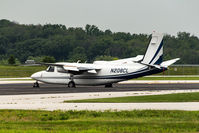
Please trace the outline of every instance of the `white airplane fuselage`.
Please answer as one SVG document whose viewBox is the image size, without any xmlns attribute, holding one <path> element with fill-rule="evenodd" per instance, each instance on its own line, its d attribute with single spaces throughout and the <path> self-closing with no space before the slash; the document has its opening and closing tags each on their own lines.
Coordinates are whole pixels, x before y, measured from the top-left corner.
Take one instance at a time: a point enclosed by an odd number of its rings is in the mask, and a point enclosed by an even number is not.
<svg viewBox="0 0 199 133">
<path fill-rule="evenodd" d="M 58 67 L 56 66 L 54 67 L 54 71 L 50 72 L 46 70 L 47 71 L 41 71 L 34 74 L 31 77 L 36 80 L 39 81 L 46 83 L 59 84 L 65 84 L 67 85 L 70 81 L 74 81 L 76 85 L 101 85 L 113 83 L 143 76 L 148 75 L 154 73 L 156 73 L 163 72 L 158 69 L 150 69 L 148 66 L 136 63 L 131 62 L 131 63 L 122 64 L 110 63 L 106 62 L 108 63 L 99 63 L 94 64 L 80 63 L 64 63 L 64 65 L 71 66 L 91 67 L 101 68 L 99 69 L 97 73 L 89 73 L 86 71 L 80 74 L 73 74 L 65 72 L 59 72 Z"/>
</svg>

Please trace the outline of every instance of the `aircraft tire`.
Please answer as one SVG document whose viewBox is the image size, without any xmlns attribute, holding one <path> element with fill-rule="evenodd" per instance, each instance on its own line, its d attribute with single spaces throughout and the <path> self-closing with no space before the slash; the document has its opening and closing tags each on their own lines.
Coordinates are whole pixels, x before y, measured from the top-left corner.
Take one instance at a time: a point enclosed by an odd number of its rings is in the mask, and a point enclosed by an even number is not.
<svg viewBox="0 0 199 133">
<path fill-rule="evenodd" d="M 71 88 L 75 88 L 76 86 L 74 81 L 70 81 L 68 84 L 68 87 Z"/>
<path fill-rule="evenodd" d="M 36 82 L 33 84 L 33 88 L 39 88 L 40 87 L 38 82 Z"/>
<path fill-rule="evenodd" d="M 112 88 L 113 87 L 112 84 L 107 84 L 106 83 L 105 88 Z"/>
</svg>

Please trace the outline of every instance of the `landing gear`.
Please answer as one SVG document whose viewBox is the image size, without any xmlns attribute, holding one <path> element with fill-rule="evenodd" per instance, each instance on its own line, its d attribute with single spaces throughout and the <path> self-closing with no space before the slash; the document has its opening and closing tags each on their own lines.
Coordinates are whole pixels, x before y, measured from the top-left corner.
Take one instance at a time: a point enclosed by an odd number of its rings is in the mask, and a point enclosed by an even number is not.
<svg viewBox="0 0 199 133">
<path fill-rule="evenodd" d="M 112 84 L 107 84 L 106 83 L 105 88 L 112 88 L 113 87 Z"/>
<path fill-rule="evenodd" d="M 36 81 L 33 85 L 34 88 L 39 88 L 40 87 L 38 81 Z"/>
<path fill-rule="evenodd" d="M 76 86 L 74 81 L 73 80 L 74 75 L 72 74 L 70 74 L 69 80 L 71 81 L 68 83 L 68 87 L 71 88 L 75 88 Z"/>
<path fill-rule="evenodd" d="M 76 86 L 74 81 L 70 81 L 68 84 L 68 87 L 71 88 L 75 88 Z"/>
</svg>

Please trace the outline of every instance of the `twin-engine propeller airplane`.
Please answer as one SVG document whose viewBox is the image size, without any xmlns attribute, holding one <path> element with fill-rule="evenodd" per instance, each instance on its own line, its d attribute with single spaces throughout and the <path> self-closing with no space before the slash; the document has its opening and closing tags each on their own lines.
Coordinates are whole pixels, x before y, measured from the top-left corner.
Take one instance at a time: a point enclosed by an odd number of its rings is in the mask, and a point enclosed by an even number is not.
<svg viewBox="0 0 199 133">
<path fill-rule="evenodd" d="M 146 51 L 145 55 L 139 55 L 135 57 L 117 60 L 111 61 L 94 61 L 93 64 L 89 63 L 69 63 L 65 62 L 53 63 L 47 63 L 49 66 L 46 71 L 42 71 L 34 73 L 31 78 L 36 80 L 36 83 L 34 83 L 33 87 L 39 87 L 38 81 L 46 83 L 59 84 L 64 84 L 69 86 L 67 87 L 76 87 L 76 85 L 105 85 L 105 87 L 112 87 L 112 84 L 118 82 L 127 80 L 144 76 L 158 73 L 162 72 L 168 68 L 172 64 L 179 60 L 179 58 L 174 59 L 162 62 L 163 58 L 163 34 L 153 32 L 151 40 Z"/>
</svg>

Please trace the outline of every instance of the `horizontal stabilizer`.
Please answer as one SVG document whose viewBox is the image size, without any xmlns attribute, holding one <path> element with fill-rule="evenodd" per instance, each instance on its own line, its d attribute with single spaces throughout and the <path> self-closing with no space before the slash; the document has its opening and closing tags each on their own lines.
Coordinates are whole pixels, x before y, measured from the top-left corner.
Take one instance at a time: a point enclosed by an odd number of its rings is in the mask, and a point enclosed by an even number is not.
<svg viewBox="0 0 199 133">
<path fill-rule="evenodd" d="M 153 65 L 140 62 L 136 62 L 141 64 L 144 65 L 151 67 L 154 67 L 160 69 L 161 69 L 161 66 L 159 65 Z"/>
<path fill-rule="evenodd" d="M 179 58 L 175 58 L 177 59 L 174 59 L 162 62 L 160 65 L 163 67 L 167 67 L 173 64 L 177 61 L 181 59 Z"/>
<path fill-rule="evenodd" d="M 177 61 L 180 60 L 180 58 L 172 59 L 172 60 L 170 60 L 163 62 L 159 65 L 154 64 L 154 65 L 143 63 L 141 61 L 140 64 L 142 64 L 150 67 L 153 67 L 160 69 L 163 67 L 166 68 L 171 65 L 175 63 Z M 139 62 L 138 62 L 139 63 Z"/>
</svg>

